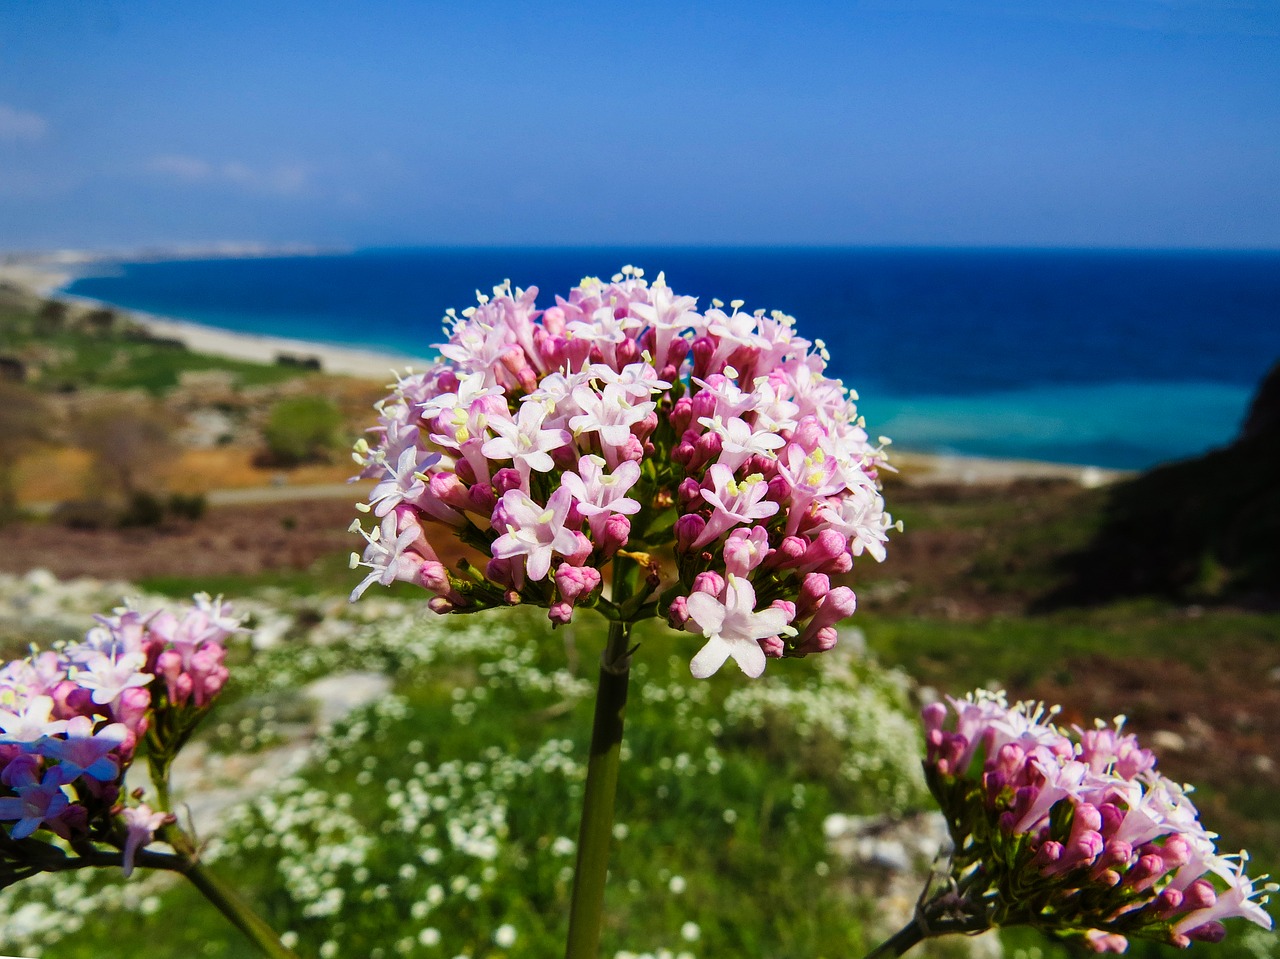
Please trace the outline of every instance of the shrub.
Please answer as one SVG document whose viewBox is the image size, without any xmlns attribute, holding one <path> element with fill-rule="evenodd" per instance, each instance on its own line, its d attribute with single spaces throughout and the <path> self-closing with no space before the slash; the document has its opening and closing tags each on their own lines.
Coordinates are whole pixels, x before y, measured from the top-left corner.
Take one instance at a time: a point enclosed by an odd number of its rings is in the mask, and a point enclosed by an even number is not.
<svg viewBox="0 0 1280 959">
<path fill-rule="evenodd" d="M 341 414 L 333 402 L 323 397 L 307 396 L 282 400 L 273 406 L 264 430 L 268 460 L 272 465 L 291 466 L 308 462 L 327 461 L 330 454 L 339 442 L 339 431 L 342 421 Z"/>
</svg>

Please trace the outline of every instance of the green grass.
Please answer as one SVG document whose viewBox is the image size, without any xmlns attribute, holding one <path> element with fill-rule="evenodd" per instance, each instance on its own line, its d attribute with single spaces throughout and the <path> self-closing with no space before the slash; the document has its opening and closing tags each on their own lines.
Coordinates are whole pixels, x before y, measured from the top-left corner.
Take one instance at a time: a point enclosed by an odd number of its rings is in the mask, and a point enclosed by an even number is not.
<svg viewBox="0 0 1280 959">
<path fill-rule="evenodd" d="M 135 336 L 122 329 L 93 332 L 69 328 L 54 332 L 40 330 L 34 309 L 12 304 L 0 308 L 0 352 L 27 357 L 35 372 L 30 385 L 49 392 L 68 388 L 141 389 L 158 396 L 178 385 L 183 372 L 220 371 L 230 375 L 234 383 L 243 386 L 269 385 L 308 375 L 309 371 L 298 367 L 239 361 L 192 352 L 181 345 Z"/>
</svg>

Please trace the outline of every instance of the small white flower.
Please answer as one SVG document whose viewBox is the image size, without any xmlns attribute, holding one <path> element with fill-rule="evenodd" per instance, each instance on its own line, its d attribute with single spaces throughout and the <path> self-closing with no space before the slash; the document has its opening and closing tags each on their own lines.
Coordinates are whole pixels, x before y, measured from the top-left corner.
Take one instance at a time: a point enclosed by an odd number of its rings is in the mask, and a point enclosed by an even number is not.
<svg viewBox="0 0 1280 959">
<path fill-rule="evenodd" d="M 695 923 L 691 921 L 687 921 L 682 926 L 680 932 L 682 938 L 688 942 L 695 942 L 700 938 L 701 932 L 700 927 Z"/>
<path fill-rule="evenodd" d="M 438 929 L 431 927 L 427 927 L 420 931 L 417 938 L 422 945 L 428 947 L 433 947 L 439 944 L 441 940 L 441 935 Z"/>
<path fill-rule="evenodd" d="M 494 941 L 500 948 L 507 949 L 511 948 L 514 944 L 517 938 L 517 932 L 514 926 L 510 924 L 503 924 L 497 928 L 494 934 Z"/>
<path fill-rule="evenodd" d="M 669 891 L 675 894 L 681 894 L 686 890 L 687 886 L 686 880 L 682 876 L 676 875 L 670 879 L 668 885 Z"/>
</svg>

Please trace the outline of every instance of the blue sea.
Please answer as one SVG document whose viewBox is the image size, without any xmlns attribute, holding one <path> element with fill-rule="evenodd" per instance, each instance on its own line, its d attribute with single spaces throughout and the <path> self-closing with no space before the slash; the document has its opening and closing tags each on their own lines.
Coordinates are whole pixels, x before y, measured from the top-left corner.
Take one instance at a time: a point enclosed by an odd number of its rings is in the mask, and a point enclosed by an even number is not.
<svg viewBox="0 0 1280 959">
<path fill-rule="evenodd" d="M 446 307 L 464 308 L 502 279 L 542 289 L 546 304 L 587 275 L 611 276 L 626 262 L 644 268 L 649 279 L 664 270 L 670 286 L 707 304 L 713 297 L 793 314 L 802 335 L 827 341 L 833 372 L 858 391 L 871 432 L 891 436 L 899 448 L 1141 469 L 1224 445 L 1237 433 L 1255 386 L 1280 356 L 1280 252 L 1217 252 L 827 248 L 451 249 L 374 249 L 333 255 L 115 263 L 69 284 L 64 293 L 237 331 L 293 337 L 423 357 L 441 338 L 441 319 Z"/>
</svg>

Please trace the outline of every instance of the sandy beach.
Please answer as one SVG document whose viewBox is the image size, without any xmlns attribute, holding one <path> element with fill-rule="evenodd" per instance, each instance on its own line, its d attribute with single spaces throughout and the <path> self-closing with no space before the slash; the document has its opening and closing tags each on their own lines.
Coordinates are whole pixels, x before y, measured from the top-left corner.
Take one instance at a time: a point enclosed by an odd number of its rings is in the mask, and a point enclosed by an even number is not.
<svg viewBox="0 0 1280 959">
<path fill-rule="evenodd" d="M 158 337 L 182 341 L 191 351 L 249 362 L 272 363 L 281 355 L 301 360 L 316 359 L 325 372 L 385 382 L 395 373 L 410 368 L 422 368 L 430 362 L 425 359 L 282 337 L 241 333 L 179 319 L 148 314 L 81 297 L 66 296 L 59 292 L 87 264 L 100 261 L 104 257 L 91 253 L 67 250 L 46 254 L 9 254 L 0 256 L 0 281 L 36 297 L 59 299 L 86 308 L 107 307 L 124 313 Z M 221 255 L 255 255 L 251 252 L 229 251 L 219 246 L 216 252 Z"/>
<path fill-rule="evenodd" d="M 183 320 L 126 310 L 86 298 L 62 296 L 59 292 L 85 264 L 103 259 L 100 255 L 78 251 L 60 251 L 49 254 L 28 255 L 20 254 L 0 255 L 0 281 L 39 297 L 54 297 L 84 308 L 106 306 L 126 314 L 157 336 L 179 340 L 192 351 L 250 362 L 271 363 L 284 355 L 298 360 L 317 359 L 326 372 L 386 383 L 408 368 L 424 368 L 430 360 L 296 339 L 237 332 Z M 916 452 L 895 447 L 893 461 L 905 481 L 915 484 L 999 485 L 1022 479 L 1066 479 L 1089 489 L 1133 475 L 1128 471 L 1105 469 L 1091 465 Z M 233 255 L 235 251 L 220 250 L 221 255 Z"/>
</svg>

